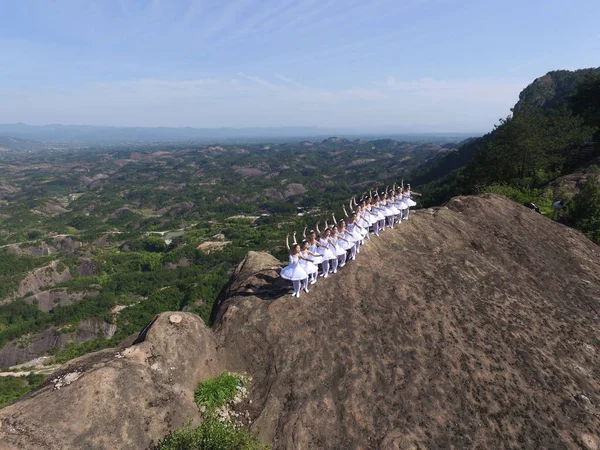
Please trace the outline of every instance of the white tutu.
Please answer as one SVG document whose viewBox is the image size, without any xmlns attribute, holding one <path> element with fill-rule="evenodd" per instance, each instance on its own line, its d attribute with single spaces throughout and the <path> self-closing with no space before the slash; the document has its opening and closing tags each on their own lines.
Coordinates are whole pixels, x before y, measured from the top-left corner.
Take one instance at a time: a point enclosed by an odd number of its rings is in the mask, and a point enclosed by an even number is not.
<svg viewBox="0 0 600 450">
<path fill-rule="evenodd" d="M 400 213 L 400 211 L 395 204 L 391 204 L 390 209 L 392 210 L 392 214 L 395 215 L 401 214 Z"/>
<path fill-rule="evenodd" d="M 319 272 L 318 271 L 318 267 L 312 262 L 304 260 L 300 260 L 300 265 L 304 270 L 307 274 L 311 274 Z"/>
<path fill-rule="evenodd" d="M 344 250 L 344 252 L 352 247 L 354 244 L 353 239 L 351 242 L 351 236 L 350 236 L 346 233 L 345 232 L 341 237 L 347 240 L 345 241 L 339 238 L 336 243 L 338 250 L 341 249 L 340 248 Z M 338 251 L 338 257 L 340 254 Z"/>
<path fill-rule="evenodd" d="M 368 229 L 368 228 L 370 224 L 361 214 L 356 221 L 358 225 L 359 225 L 363 228 Z"/>
<path fill-rule="evenodd" d="M 402 211 L 408 208 L 408 205 L 403 201 L 401 201 L 397 203 L 397 206 L 400 211 Z"/>
<path fill-rule="evenodd" d="M 305 280 L 308 276 L 307 272 L 303 268 L 299 263 L 299 258 L 294 256 L 290 255 L 289 262 L 290 260 L 290 264 L 282 269 L 280 273 L 280 276 L 285 279 L 293 281 Z"/>
<path fill-rule="evenodd" d="M 346 254 L 347 249 L 341 244 L 345 244 L 345 242 L 343 241 L 338 240 L 338 243 L 336 243 L 336 250 L 335 252 L 337 256 L 341 256 L 345 254 Z"/>
<path fill-rule="evenodd" d="M 327 247 L 318 247 L 317 253 L 321 255 L 323 259 L 324 260 L 328 260 L 335 259 L 336 255 Z"/>
<path fill-rule="evenodd" d="M 307 256 L 303 256 L 308 259 L 315 265 L 321 264 L 323 261 L 323 257 L 321 256 L 305 255 Z M 310 251 L 314 253 L 317 253 L 316 248 L 314 252 L 311 249 Z"/>
<path fill-rule="evenodd" d="M 404 200 L 405 204 L 409 207 L 413 207 L 416 206 L 416 202 L 409 198 L 405 198 Z"/>
<path fill-rule="evenodd" d="M 362 240 L 362 236 L 359 234 L 357 229 L 354 229 L 354 231 L 351 231 L 348 227 L 343 234 L 342 232 L 342 237 L 343 237 L 349 241 L 350 241 L 350 243 L 348 247 L 350 247 L 356 242 Z"/>
</svg>

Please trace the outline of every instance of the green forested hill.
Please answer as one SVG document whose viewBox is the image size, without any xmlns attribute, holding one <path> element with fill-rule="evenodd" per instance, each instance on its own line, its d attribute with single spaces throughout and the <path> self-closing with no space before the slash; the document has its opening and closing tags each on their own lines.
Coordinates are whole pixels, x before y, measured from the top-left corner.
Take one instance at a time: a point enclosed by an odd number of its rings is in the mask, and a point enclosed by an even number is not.
<svg viewBox="0 0 600 450">
<path fill-rule="evenodd" d="M 515 115 L 533 109 L 549 109 L 558 107 L 566 102 L 568 98 L 575 92 L 578 86 L 588 74 L 600 73 L 600 68 L 592 68 L 573 71 L 563 70 L 552 71 L 537 79 L 523 90 L 519 96 L 519 100 L 514 107 L 513 111 Z"/>
<path fill-rule="evenodd" d="M 490 133 L 482 137 L 465 142 L 455 151 L 429 161 L 412 172 L 413 185 L 424 185 L 426 204 L 440 204 L 454 195 L 477 193 L 489 186 L 506 185 L 530 193 L 544 186 L 549 182 L 597 156 L 599 146 L 593 143 L 595 134 L 600 127 L 600 100 L 598 96 L 600 89 L 600 69 L 586 69 L 577 71 L 555 71 L 537 79 L 523 90 L 511 116 L 501 120 Z"/>
</svg>

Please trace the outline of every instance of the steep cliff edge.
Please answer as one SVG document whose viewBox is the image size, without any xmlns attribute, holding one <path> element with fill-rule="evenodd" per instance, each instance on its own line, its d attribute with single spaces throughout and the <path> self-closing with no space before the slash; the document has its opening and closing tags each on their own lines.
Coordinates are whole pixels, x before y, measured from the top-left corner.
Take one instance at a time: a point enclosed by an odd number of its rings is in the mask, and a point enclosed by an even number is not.
<svg viewBox="0 0 600 450">
<path fill-rule="evenodd" d="M 113 349 L 79 359 L 65 369 L 65 373 L 79 372 L 79 378 L 58 390 L 50 382 L 32 396 L 0 411 L 0 448 L 143 448 L 189 418 L 198 419 L 191 399 L 195 383 L 224 369 L 247 371 L 254 379 L 250 394 L 254 429 L 276 449 L 455 448 L 598 448 L 600 444 L 600 376 L 595 369 L 600 364 L 600 343 L 596 336 L 600 321 L 600 249 L 579 233 L 503 198 L 490 196 L 455 198 L 445 207 L 420 211 L 396 229 L 386 231 L 363 247 L 359 256 L 336 275 L 318 283 L 299 299 L 277 295 L 286 289 L 277 275 L 280 263 L 267 254 L 250 253 L 219 301 L 214 330 L 208 330 L 196 317 L 181 313 L 183 326 L 169 323 L 169 313 L 161 314 L 143 335 L 143 341 L 117 353 Z"/>
</svg>

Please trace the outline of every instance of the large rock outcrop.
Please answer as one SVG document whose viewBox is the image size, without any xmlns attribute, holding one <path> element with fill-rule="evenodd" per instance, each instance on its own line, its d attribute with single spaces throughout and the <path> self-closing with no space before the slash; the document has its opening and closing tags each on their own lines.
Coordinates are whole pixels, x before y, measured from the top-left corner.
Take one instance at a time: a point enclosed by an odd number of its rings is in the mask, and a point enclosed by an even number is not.
<svg viewBox="0 0 600 450">
<path fill-rule="evenodd" d="M 311 286 L 311 292 L 298 299 L 286 294 L 286 286 L 278 276 L 279 262 L 269 255 L 250 252 L 217 304 L 215 329 L 208 331 L 194 316 L 183 315 L 193 326 L 182 330 L 168 324 L 168 314 L 160 315 L 141 344 L 130 347 L 126 358 L 115 358 L 115 351 L 107 351 L 74 362 L 67 371 L 81 367 L 81 378 L 65 388 L 53 391 L 51 383 L 27 399 L 0 411 L 0 446 L 7 448 L 52 448 L 49 443 L 62 448 L 142 448 L 189 417 L 197 418 L 190 398 L 196 381 L 223 368 L 249 372 L 254 379 L 250 395 L 254 429 L 276 449 L 554 448 L 598 448 L 600 444 L 600 373 L 600 344 L 595 334 L 600 324 L 600 249 L 582 235 L 499 196 L 454 198 L 447 206 L 418 212 L 394 230 L 387 230 L 363 246 L 357 260 L 348 264 L 338 274 Z M 154 344 L 151 335 L 156 328 L 163 345 Z"/>
<path fill-rule="evenodd" d="M 0 448 L 5 449 L 121 449 L 148 448 L 174 428 L 184 426 L 190 419 L 197 423 L 198 413 L 193 400 L 193 390 L 200 380 L 217 375 L 223 367 L 217 354 L 213 335 L 198 316 L 186 313 L 166 313 L 158 316 L 150 326 L 142 332 L 136 344 L 117 350 L 111 349 L 88 355 L 73 361 L 58 373 L 53 374 L 41 389 L 26 399 L 0 410 Z M 175 314 L 180 318 L 180 322 L 169 320 Z"/>
</svg>

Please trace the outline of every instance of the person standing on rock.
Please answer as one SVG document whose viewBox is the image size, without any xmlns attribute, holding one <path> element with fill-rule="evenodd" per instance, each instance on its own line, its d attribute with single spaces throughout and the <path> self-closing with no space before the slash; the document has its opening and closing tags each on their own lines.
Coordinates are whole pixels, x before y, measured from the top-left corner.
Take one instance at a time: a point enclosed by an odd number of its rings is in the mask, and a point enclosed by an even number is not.
<svg viewBox="0 0 600 450">
<path fill-rule="evenodd" d="M 338 265 L 340 268 L 345 266 L 346 262 L 347 255 L 347 251 L 354 245 L 350 243 L 350 241 L 340 235 L 337 226 L 333 226 L 331 233 L 331 239 L 335 245 L 337 258 L 338 260 Z M 333 273 L 338 272 L 335 269 Z"/>
<path fill-rule="evenodd" d="M 300 263 L 309 276 L 308 282 L 302 287 L 308 294 L 308 283 L 315 284 L 317 280 L 318 269 L 317 265 L 322 263 L 323 260 L 321 256 L 316 253 L 313 253 L 309 248 L 309 244 L 305 239 L 301 245 L 301 255 L 304 259 L 300 259 Z"/>
<path fill-rule="evenodd" d="M 369 228 L 370 224 L 367 213 L 365 212 L 364 207 L 365 206 L 363 200 L 359 205 L 356 201 L 356 199 L 354 196 L 350 201 L 349 205 L 351 210 L 355 210 L 354 214 L 356 219 L 354 221 L 359 228 L 359 230 L 363 238 L 360 245 L 364 244 L 364 239 L 370 239 L 369 234 Z M 345 208 L 344 206 L 344 211 L 346 215 Z M 356 252 L 359 253 L 359 251 Z"/>
<path fill-rule="evenodd" d="M 330 237 L 332 232 L 327 228 L 321 232 L 319 229 L 319 221 L 316 225 L 316 230 L 320 237 L 319 238 L 318 243 L 320 244 L 316 252 L 323 257 L 322 270 L 321 277 L 327 278 L 330 270 L 330 264 L 333 273 L 337 272 L 337 257 L 335 253 L 335 246 Z"/>
<path fill-rule="evenodd" d="M 404 220 L 408 220 L 410 209 L 410 207 L 412 207 L 416 206 L 416 202 L 411 199 L 412 195 L 422 196 L 422 194 L 415 192 L 411 191 L 410 184 L 407 184 L 405 189 L 403 191 L 403 195 L 404 201 L 407 205 L 408 207 L 404 210 L 405 216 L 404 215 Z"/>
<path fill-rule="evenodd" d="M 395 196 L 396 206 L 400 212 L 397 217 L 397 222 L 400 223 L 403 219 L 403 218 L 406 213 L 405 211 L 409 208 L 406 202 L 404 201 L 403 190 L 401 187 L 398 187 Z"/>
<path fill-rule="evenodd" d="M 295 241 L 290 248 L 289 241 L 289 232 L 286 238 L 286 247 L 289 253 L 289 265 L 285 267 L 281 270 L 280 276 L 285 279 L 292 281 L 294 290 L 294 296 L 298 298 L 300 297 L 300 291 L 303 282 L 308 283 L 308 275 L 301 265 L 299 263 L 300 259 L 304 259 L 300 254 L 300 245 Z"/>
</svg>

